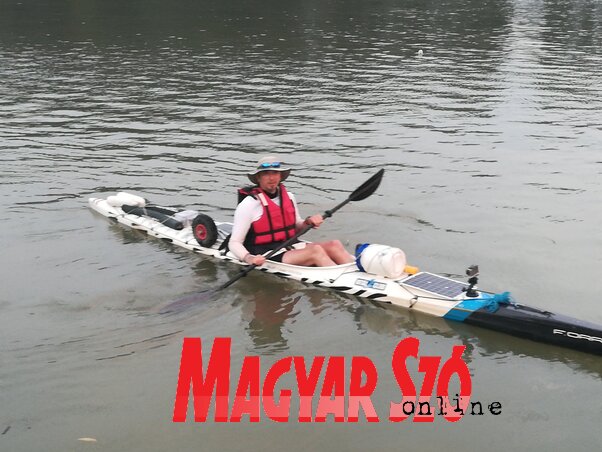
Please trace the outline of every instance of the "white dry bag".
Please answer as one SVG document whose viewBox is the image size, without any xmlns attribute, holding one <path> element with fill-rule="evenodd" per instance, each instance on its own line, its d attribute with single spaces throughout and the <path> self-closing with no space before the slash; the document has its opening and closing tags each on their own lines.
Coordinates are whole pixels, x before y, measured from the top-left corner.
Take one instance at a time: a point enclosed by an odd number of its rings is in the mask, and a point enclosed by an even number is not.
<svg viewBox="0 0 602 452">
<path fill-rule="evenodd" d="M 146 203 L 145 199 L 139 196 L 124 192 L 120 192 L 115 196 L 109 196 L 107 199 L 108 204 L 114 207 L 120 207 L 124 205 L 139 207 L 145 207 Z"/>
<path fill-rule="evenodd" d="M 406 258 L 405 254 L 401 249 L 392 247 L 386 245 L 372 244 L 361 244 L 356 247 L 356 263 L 359 269 L 364 272 L 389 278 L 398 278 L 403 274 L 406 264 Z"/>
</svg>

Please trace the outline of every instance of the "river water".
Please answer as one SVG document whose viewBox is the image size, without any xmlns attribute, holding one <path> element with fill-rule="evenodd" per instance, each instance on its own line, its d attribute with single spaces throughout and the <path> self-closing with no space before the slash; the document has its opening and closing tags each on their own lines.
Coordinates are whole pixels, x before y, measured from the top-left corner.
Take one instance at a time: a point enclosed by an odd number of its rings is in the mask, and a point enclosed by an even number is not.
<svg viewBox="0 0 602 452">
<path fill-rule="evenodd" d="M 217 286 L 238 272 L 235 266 L 195 255 L 109 222 L 87 209 L 87 198 L 129 190 L 160 204 L 198 209 L 218 219 L 231 219 L 239 186 L 262 152 L 276 152 L 295 169 L 286 185 L 297 194 L 304 216 L 333 207 L 380 167 L 387 170 L 379 192 L 366 200 L 346 206 L 308 239 L 339 238 L 350 248 L 363 241 L 403 247 L 413 265 L 435 272 L 461 276 L 468 264 L 481 264 L 480 286 L 495 291 L 510 290 L 518 301 L 601 324 L 602 122 L 602 5 L 588 0 L 412 1 L 177 1 L 0 1 L 0 239 L 2 254 L 0 305 L 0 445 L 1 451 L 126 450 L 460 450 L 598 450 L 602 445 L 600 430 L 602 359 L 379 305 L 255 273 L 208 301 L 176 316 L 159 315 L 160 307 L 189 293 Z M 201 336 L 207 355 L 214 337 L 232 337 L 232 386 L 236 384 L 244 355 L 260 355 L 264 370 L 284 356 L 367 356 L 374 361 L 380 376 L 373 399 L 380 423 L 275 423 L 263 416 L 260 424 L 171 423 L 182 339 Z M 473 384 L 473 400 L 501 403 L 501 415 L 466 416 L 455 424 L 438 417 L 434 423 L 388 423 L 388 402 L 400 399 L 389 365 L 395 345 L 408 335 L 420 339 L 420 355 L 450 356 L 453 345 L 463 345 Z M 410 374 L 420 380 L 415 364 Z"/>
</svg>

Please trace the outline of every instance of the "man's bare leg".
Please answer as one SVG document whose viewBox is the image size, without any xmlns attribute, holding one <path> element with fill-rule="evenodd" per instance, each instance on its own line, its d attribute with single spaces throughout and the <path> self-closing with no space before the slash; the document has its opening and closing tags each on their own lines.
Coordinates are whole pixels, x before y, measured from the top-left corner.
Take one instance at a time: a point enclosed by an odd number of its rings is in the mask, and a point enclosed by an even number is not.
<svg viewBox="0 0 602 452">
<path fill-rule="evenodd" d="M 326 250 L 322 246 L 315 244 L 307 244 L 304 248 L 291 250 L 284 253 L 282 260 L 283 263 L 294 265 L 307 266 L 332 266 L 337 264 L 329 256 Z"/>
<path fill-rule="evenodd" d="M 348 252 L 344 247 L 342 243 L 338 240 L 331 240 L 333 241 L 315 243 L 323 248 L 324 248 L 330 259 L 338 265 L 350 263 L 355 261 L 355 257 Z"/>
</svg>

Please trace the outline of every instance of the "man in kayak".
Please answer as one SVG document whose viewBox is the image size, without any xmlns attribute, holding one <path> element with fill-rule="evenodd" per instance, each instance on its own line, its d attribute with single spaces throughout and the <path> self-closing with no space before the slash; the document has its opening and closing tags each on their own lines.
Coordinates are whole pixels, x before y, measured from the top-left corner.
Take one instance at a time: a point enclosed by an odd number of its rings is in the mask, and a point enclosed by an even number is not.
<svg viewBox="0 0 602 452">
<path fill-rule="evenodd" d="M 290 174 L 290 169 L 275 156 L 269 155 L 260 159 L 255 170 L 247 175 L 255 186 L 248 190 L 242 189 L 238 191 L 245 197 L 239 203 L 234 215 L 234 223 L 228 249 L 237 257 L 248 264 L 262 265 L 267 259 L 262 255 L 276 248 L 290 237 L 294 236 L 295 232 L 305 224 L 318 228 L 323 223 L 323 217 L 319 214 L 308 217 L 304 220 L 300 217 L 294 195 L 281 184 Z M 291 249 L 270 258 L 271 260 L 299 266 L 329 266 L 354 262 L 354 257 L 347 252 L 339 240 L 309 244 L 299 249 Z"/>
</svg>

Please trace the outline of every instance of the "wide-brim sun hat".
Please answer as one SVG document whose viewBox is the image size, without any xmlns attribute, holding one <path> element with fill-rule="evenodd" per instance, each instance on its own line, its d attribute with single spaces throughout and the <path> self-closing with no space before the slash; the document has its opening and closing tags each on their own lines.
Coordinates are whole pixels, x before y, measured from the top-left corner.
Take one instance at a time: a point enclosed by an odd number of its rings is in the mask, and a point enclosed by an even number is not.
<svg viewBox="0 0 602 452">
<path fill-rule="evenodd" d="M 277 171 L 281 173 L 281 181 L 284 181 L 289 176 L 291 169 L 276 156 L 272 155 L 267 155 L 261 158 L 260 158 L 254 171 L 247 174 L 250 181 L 254 184 L 258 184 L 257 176 L 260 172 L 267 171 Z"/>
</svg>

